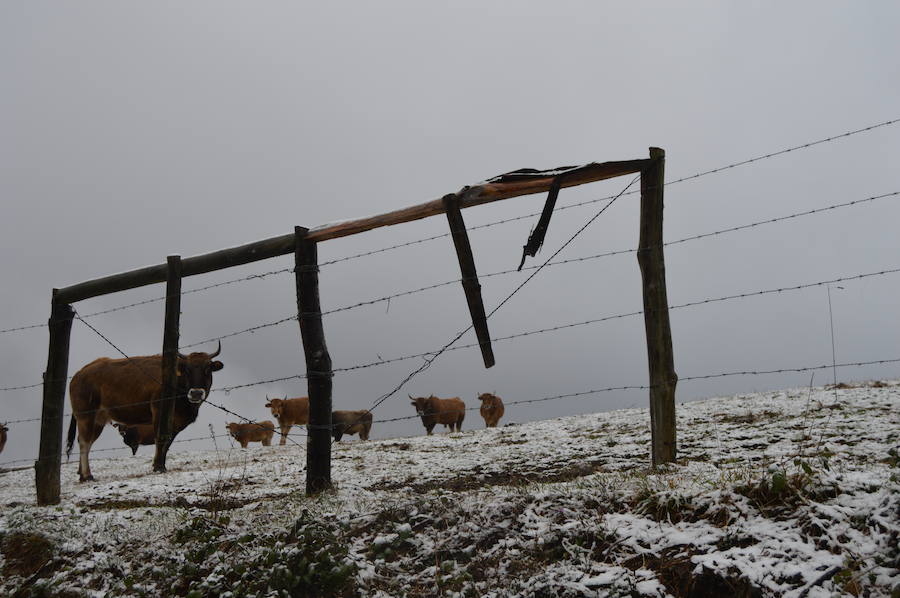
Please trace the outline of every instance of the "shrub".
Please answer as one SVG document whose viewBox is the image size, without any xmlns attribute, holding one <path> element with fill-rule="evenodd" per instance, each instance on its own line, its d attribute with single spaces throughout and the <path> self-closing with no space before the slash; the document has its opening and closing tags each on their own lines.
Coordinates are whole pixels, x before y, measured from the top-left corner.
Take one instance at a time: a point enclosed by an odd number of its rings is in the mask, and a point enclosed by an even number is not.
<svg viewBox="0 0 900 598">
<path fill-rule="evenodd" d="M 248 598 L 254 596 L 279 596 L 294 598 L 319 598 L 350 595 L 353 591 L 353 583 L 357 566 L 347 558 L 348 550 L 341 538 L 320 522 L 311 520 L 307 512 L 287 532 L 268 539 L 263 548 L 253 558 L 236 563 L 231 562 L 217 567 L 206 579 L 193 583 L 187 596 L 191 598 L 203 598 L 220 595 L 228 591 L 233 598 Z"/>
</svg>

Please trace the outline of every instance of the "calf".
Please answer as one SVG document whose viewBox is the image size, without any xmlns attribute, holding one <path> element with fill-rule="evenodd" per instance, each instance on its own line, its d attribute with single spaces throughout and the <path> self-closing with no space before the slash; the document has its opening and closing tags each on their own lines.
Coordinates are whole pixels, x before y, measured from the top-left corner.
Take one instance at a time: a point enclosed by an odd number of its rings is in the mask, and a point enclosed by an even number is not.
<svg viewBox="0 0 900 598">
<path fill-rule="evenodd" d="M 242 448 L 247 448 L 248 442 L 261 442 L 263 446 L 270 446 L 275 429 L 274 424 L 268 420 L 260 422 L 238 423 L 228 423 L 226 427 L 230 435 L 241 444 Z"/>
<path fill-rule="evenodd" d="M 433 429 L 438 422 L 453 431 L 459 432 L 465 415 L 465 404 L 459 397 L 441 399 L 434 396 L 413 398 L 409 395 L 412 404 L 421 418 L 428 435 L 432 434 Z"/>
<path fill-rule="evenodd" d="M 335 441 L 340 441 L 343 434 L 359 434 L 360 440 L 368 440 L 371 427 L 373 421 L 371 412 L 367 410 L 359 410 L 355 411 L 332 411 L 332 435 Z"/>
<path fill-rule="evenodd" d="M 5 424 L 0 424 L 0 452 L 2 452 L 5 446 L 7 439 L 7 435 L 8 429 Z"/>
<path fill-rule="evenodd" d="M 276 398 L 270 400 L 267 396 L 266 407 L 270 408 L 271 412 L 278 422 L 281 430 L 281 439 L 278 445 L 284 445 L 290 428 L 294 425 L 307 425 L 309 421 L 309 401 L 308 397 L 278 399 Z"/>
<path fill-rule="evenodd" d="M 144 445 L 155 445 L 155 430 L 152 423 L 128 425 L 116 422 L 111 423 L 119 432 L 125 444 L 130 447 L 135 455 L 139 446 Z"/>
<path fill-rule="evenodd" d="M 482 393 L 477 397 L 481 402 L 480 413 L 484 420 L 487 428 L 496 427 L 505 410 L 504 405 L 501 398 L 491 393 Z"/>
</svg>

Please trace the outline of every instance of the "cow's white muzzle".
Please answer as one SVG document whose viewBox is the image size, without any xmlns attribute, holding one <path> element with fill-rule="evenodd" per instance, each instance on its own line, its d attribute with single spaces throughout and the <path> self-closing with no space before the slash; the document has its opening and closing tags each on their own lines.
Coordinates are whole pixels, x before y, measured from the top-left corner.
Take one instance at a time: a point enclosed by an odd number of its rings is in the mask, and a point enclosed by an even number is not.
<svg viewBox="0 0 900 598">
<path fill-rule="evenodd" d="M 206 397 L 206 390 L 202 388 L 193 388 L 188 391 L 187 395 L 190 403 L 197 404 L 202 403 Z"/>
</svg>

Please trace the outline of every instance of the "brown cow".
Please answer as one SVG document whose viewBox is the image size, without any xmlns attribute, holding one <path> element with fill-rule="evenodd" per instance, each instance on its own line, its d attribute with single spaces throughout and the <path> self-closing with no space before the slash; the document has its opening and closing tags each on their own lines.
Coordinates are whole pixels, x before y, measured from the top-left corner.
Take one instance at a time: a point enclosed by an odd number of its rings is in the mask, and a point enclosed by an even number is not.
<svg viewBox="0 0 900 598">
<path fill-rule="evenodd" d="M 335 441 L 340 441 L 344 434 L 359 434 L 360 439 L 365 441 L 369 439 L 369 434 L 372 424 L 372 414 L 369 410 L 345 411 L 336 410 L 332 412 L 332 435 Z"/>
<path fill-rule="evenodd" d="M 0 452 L 2 452 L 5 446 L 7 439 L 7 435 L 8 429 L 5 424 L 0 424 Z"/>
<path fill-rule="evenodd" d="M 290 429 L 293 425 L 307 425 L 309 421 L 309 401 L 308 397 L 291 398 L 277 399 L 279 398 L 267 399 L 266 407 L 270 408 L 271 412 L 278 422 L 281 430 L 281 439 L 278 445 L 284 445 Z"/>
<path fill-rule="evenodd" d="M 238 423 L 233 422 L 226 425 L 227 430 L 232 437 L 240 443 L 242 448 L 247 448 L 248 442 L 261 442 L 263 446 L 270 446 L 275 429 L 274 424 L 268 420 L 260 422 Z"/>
<path fill-rule="evenodd" d="M 491 393 L 482 393 L 477 397 L 481 402 L 480 413 L 484 420 L 487 428 L 496 427 L 505 410 L 504 405 L 501 398 Z"/>
<path fill-rule="evenodd" d="M 77 429 L 80 450 L 79 475 L 81 481 L 93 480 L 89 464 L 89 451 L 108 421 L 114 421 L 128 425 L 152 423 L 155 429 L 158 416 L 158 408 L 161 398 L 162 355 L 153 355 L 118 359 L 100 358 L 86 365 L 77 372 L 70 382 L 70 397 L 73 413 L 68 432 L 67 455 L 71 452 Z M 175 436 L 196 419 L 200 406 L 208 396 L 212 383 L 212 373 L 223 368 L 222 362 L 213 360 L 221 351 L 221 343 L 215 353 L 195 352 L 186 356 L 179 353 L 177 360 L 177 391 L 174 401 L 173 436 L 167 440 L 157 439 L 156 453 L 153 464 L 153 471 L 164 472 L 167 452 Z"/>
<path fill-rule="evenodd" d="M 434 396 L 413 398 L 409 395 L 412 405 L 416 407 L 417 413 L 421 418 L 428 435 L 432 434 L 433 429 L 438 422 L 453 431 L 459 432 L 465 416 L 465 404 L 459 397 L 441 399 Z"/>
<path fill-rule="evenodd" d="M 112 424 L 119 432 L 125 444 L 131 448 L 134 456 L 139 446 L 155 445 L 155 430 L 152 423 L 129 425 L 113 422 Z"/>
</svg>

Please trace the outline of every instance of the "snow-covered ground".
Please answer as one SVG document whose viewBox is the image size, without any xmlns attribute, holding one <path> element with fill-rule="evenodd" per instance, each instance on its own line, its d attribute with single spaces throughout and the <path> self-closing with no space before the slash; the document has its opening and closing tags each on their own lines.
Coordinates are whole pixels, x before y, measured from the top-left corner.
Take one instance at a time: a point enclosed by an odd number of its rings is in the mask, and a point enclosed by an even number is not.
<svg viewBox="0 0 900 598">
<path fill-rule="evenodd" d="M 334 491 L 311 499 L 304 496 L 305 448 L 295 445 L 169 454 L 169 474 L 150 475 L 151 448 L 145 446 L 136 457 L 93 461 L 94 483 L 78 484 L 75 460 L 64 466 L 62 505 L 44 508 L 35 507 L 32 470 L 0 474 L 0 595 L 27 596 L 425 596 L 837 596 L 896 596 L 900 586 L 900 385 L 890 381 L 841 389 L 803 389 L 711 399 L 678 406 L 678 463 L 659 473 L 648 469 L 649 417 L 646 410 L 633 409 L 450 434 L 336 444 L 333 456 Z"/>
</svg>

